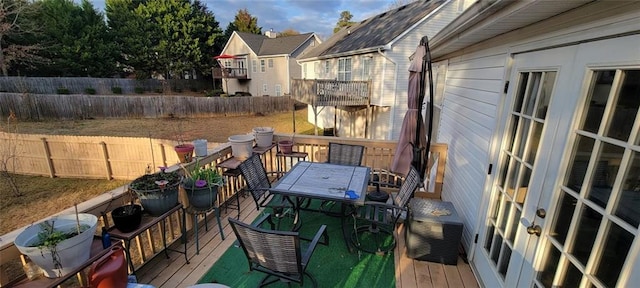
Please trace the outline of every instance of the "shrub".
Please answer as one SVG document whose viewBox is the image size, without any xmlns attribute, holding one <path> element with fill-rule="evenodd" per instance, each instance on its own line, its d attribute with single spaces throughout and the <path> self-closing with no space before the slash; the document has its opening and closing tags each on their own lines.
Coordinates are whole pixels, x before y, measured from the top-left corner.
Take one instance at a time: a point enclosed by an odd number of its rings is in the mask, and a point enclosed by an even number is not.
<svg viewBox="0 0 640 288">
<path fill-rule="evenodd" d="M 115 94 L 122 94 L 122 88 L 117 86 L 115 86 L 111 88 L 112 93 Z"/>
<path fill-rule="evenodd" d="M 174 92 L 178 92 L 178 93 L 182 92 L 182 88 L 178 87 L 174 87 L 173 90 Z"/>
<path fill-rule="evenodd" d="M 69 89 L 68 89 L 64 87 L 61 87 L 57 89 L 57 94 L 70 94 L 70 93 Z"/>
<path fill-rule="evenodd" d="M 96 94 L 96 89 L 89 87 L 88 88 L 84 88 L 86 89 L 84 90 L 86 94 L 92 95 Z"/>
<path fill-rule="evenodd" d="M 139 94 L 143 94 L 144 92 L 144 88 L 142 87 L 135 87 L 134 90 L 135 93 Z"/>
<path fill-rule="evenodd" d="M 198 88 L 193 86 L 191 88 L 190 86 L 190 91 L 194 92 L 198 92 Z"/>
<path fill-rule="evenodd" d="M 161 88 L 155 88 L 155 93 L 163 93 L 163 89 Z"/>
</svg>

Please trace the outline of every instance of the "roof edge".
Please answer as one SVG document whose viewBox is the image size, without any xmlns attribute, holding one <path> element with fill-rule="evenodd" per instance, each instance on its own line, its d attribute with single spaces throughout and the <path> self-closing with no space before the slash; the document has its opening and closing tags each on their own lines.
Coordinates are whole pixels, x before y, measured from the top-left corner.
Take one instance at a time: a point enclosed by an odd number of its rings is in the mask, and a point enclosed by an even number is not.
<svg viewBox="0 0 640 288">
<path fill-rule="evenodd" d="M 433 16 L 433 15 L 437 13 L 447 5 L 451 3 L 454 0 L 446 0 L 445 2 L 440 5 L 421 19 L 415 23 L 408 29 L 404 31 L 399 35 L 386 44 L 385 47 L 389 47 L 386 49 L 391 49 L 391 45 L 392 46 L 402 38 L 415 29 L 415 28 L 423 23 Z"/>
</svg>

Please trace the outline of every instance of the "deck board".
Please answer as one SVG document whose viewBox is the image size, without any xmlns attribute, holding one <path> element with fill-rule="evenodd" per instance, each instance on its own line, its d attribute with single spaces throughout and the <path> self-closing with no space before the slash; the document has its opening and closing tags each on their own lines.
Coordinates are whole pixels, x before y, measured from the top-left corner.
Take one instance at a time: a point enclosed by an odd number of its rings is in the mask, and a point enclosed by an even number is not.
<svg viewBox="0 0 640 288">
<path fill-rule="evenodd" d="M 170 252 L 170 259 L 166 259 L 163 253 L 158 254 L 155 258 L 137 270 L 136 274 L 140 283 L 148 283 L 159 288 L 187 287 L 194 284 L 212 267 L 215 262 L 235 241 L 235 237 L 227 220 L 228 216 L 236 217 L 235 210 L 229 210 L 227 214 L 223 208 L 221 218 L 226 239 L 224 241 L 220 238 L 217 225 L 213 216 L 208 217 L 209 230 L 205 232 L 204 225 L 199 230 L 200 254 L 196 255 L 195 238 L 191 233 L 188 237 L 188 255 L 190 264 L 186 264 L 183 255 L 175 252 Z M 468 287 L 475 288 L 479 286 L 468 264 L 459 257 L 457 265 L 446 265 L 416 260 L 406 257 L 404 237 L 398 237 L 398 244 L 394 253 L 396 281 L 396 287 L 408 288 L 415 287 L 433 287 L 437 288 L 460 287 Z M 240 219 L 246 222 L 250 222 L 258 216 L 260 212 L 256 210 L 254 202 L 250 197 L 241 198 L 241 214 Z M 179 250 L 184 247 L 179 240 L 171 246 Z M 401 224 L 396 231 L 396 235 L 404 235 L 404 228 Z"/>
</svg>

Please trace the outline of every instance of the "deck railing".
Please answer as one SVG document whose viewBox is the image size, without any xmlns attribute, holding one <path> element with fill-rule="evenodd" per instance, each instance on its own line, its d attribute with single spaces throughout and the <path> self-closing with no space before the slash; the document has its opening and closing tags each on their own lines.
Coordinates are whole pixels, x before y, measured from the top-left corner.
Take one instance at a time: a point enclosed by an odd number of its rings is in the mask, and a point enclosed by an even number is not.
<svg viewBox="0 0 640 288">
<path fill-rule="evenodd" d="M 251 79 L 248 75 L 248 69 L 244 68 L 213 68 L 213 77 L 216 79 L 228 78 L 243 79 Z"/>
<path fill-rule="evenodd" d="M 306 161 L 321 162 L 326 162 L 329 142 L 361 145 L 365 146 L 365 153 L 363 159 L 363 165 L 370 167 L 376 173 L 391 173 L 390 168 L 396 148 L 397 142 L 393 141 L 314 136 L 300 135 L 295 135 L 293 151 L 308 153 Z M 0 287 L 5 287 L 11 283 L 24 277 L 21 267 L 22 261 L 20 253 L 13 244 L 13 240 L 23 229 L 19 229 L 0 237 Z M 109 218 L 109 211 L 129 201 L 126 187 L 120 187 L 78 205 L 79 211 Z M 132 242 L 132 258 L 137 269 L 161 251 L 161 240 L 160 227 L 152 227 Z M 439 198 L 444 178 L 444 170 L 447 154 L 447 144 L 431 144 L 432 156 L 429 160 L 427 175 L 433 175 L 430 181 L 435 181 L 435 190 L 431 192 L 417 192 L 418 197 Z M 203 166 L 216 165 L 232 156 L 232 150 L 229 144 L 224 144 L 209 152 L 207 156 L 199 158 L 198 164 Z M 241 189 L 244 183 L 242 179 L 229 179 L 219 191 L 218 200 L 223 209 Z M 279 169 L 289 170 L 297 159 L 289 159 L 294 162 L 279 162 L 276 146 L 262 156 L 267 172 L 275 172 Z M 169 217 L 167 243 L 173 243 L 180 240 L 179 233 L 181 226 L 179 211 Z M 187 217 L 187 223 L 188 237 L 193 237 L 191 217 Z M 273 141 L 291 139 L 291 135 L 280 135 L 276 134 Z M 180 201 L 187 206 L 188 201 L 185 194 L 181 192 Z M 66 214 L 73 213 L 72 207 L 58 214 Z M 197 164 L 195 161 L 184 166 L 188 169 Z M 168 169 L 183 169 L 175 165 Z"/>
<path fill-rule="evenodd" d="M 370 102 L 371 89 L 371 81 L 341 81 L 335 80 L 309 79 L 291 79 L 291 94 L 294 99 L 307 104 L 317 106 L 359 106 L 368 105 Z"/>
</svg>

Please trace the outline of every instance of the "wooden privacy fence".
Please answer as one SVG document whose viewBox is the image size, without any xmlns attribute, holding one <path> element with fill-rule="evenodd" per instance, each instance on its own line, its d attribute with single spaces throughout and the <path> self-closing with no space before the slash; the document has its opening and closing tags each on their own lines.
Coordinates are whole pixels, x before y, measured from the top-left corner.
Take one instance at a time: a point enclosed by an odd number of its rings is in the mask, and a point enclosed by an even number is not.
<svg viewBox="0 0 640 288">
<path fill-rule="evenodd" d="M 0 100 L 0 115 L 4 120 L 12 110 L 18 118 L 24 120 L 73 119 L 112 118 L 154 118 L 171 116 L 180 117 L 202 117 L 222 114 L 227 115 L 246 115 L 258 113 L 266 114 L 291 111 L 295 102 L 290 96 L 270 97 L 203 97 L 181 96 L 145 95 L 136 96 L 130 95 L 69 95 L 1 93 Z"/>
<path fill-rule="evenodd" d="M 112 88 L 117 87 L 121 88 L 123 93 L 134 93 L 136 87 L 144 89 L 146 91 L 154 91 L 158 89 L 165 90 L 170 88 L 171 91 L 182 90 L 195 90 L 200 91 L 213 89 L 213 83 L 211 80 L 199 79 L 171 79 L 167 80 L 149 79 L 141 80 L 121 78 L 102 78 L 80 77 L 22 77 L 13 76 L 9 77 L 0 77 L 0 92 L 20 93 L 55 94 L 58 88 L 66 88 L 73 94 L 85 93 L 85 89 L 90 88 L 95 89 L 98 94 L 112 94 Z"/>
<path fill-rule="evenodd" d="M 180 162 L 173 148 L 176 142 L 168 140 L 144 138 L 86 136 L 40 135 L 15 134 L 0 132 L 0 161 L 7 161 L 7 170 L 18 174 L 37 175 L 52 177 L 73 178 L 133 179 L 145 173 L 148 166 L 151 171 L 156 171 L 158 166 L 169 166 Z"/>
</svg>

